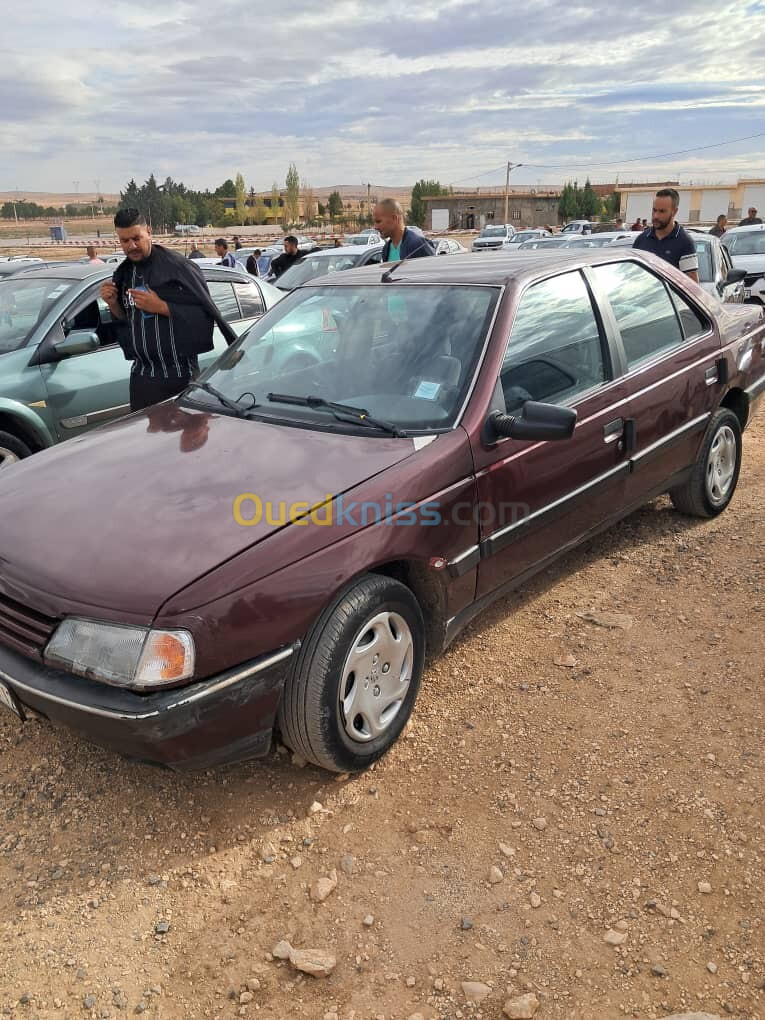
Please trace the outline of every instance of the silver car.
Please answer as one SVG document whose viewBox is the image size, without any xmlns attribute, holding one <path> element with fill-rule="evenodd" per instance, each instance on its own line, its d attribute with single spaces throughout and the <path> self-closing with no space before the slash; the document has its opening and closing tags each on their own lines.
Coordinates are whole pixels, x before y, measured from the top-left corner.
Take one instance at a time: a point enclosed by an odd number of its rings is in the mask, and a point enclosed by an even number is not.
<svg viewBox="0 0 765 1020">
<path fill-rule="evenodd" d="M 765 305 L 765 223 L 732 228 L 725 233 L 721 239 L 722 245 L 727 251 L 735 268 L 745 270 L 745 275 L 743 282 L 743 301 Z"/>
<path fill-rule="evenodd" d="M 515 233 L 515 228 L 510 224 L 492 224 L 484 227 L 478 237 L 474 239 L 471 246 L 473 252 L 496 251 L 501 251 L 505 243 L 511 240 Z"/>
</svg>

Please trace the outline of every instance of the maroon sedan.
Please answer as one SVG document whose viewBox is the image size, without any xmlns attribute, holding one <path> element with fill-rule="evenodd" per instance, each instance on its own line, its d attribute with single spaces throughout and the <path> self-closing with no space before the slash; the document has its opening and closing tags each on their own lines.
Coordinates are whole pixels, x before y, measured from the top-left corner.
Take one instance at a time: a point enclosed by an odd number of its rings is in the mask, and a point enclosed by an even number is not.
<svg viewBox="0 0 765 1020">
<path fill-rule="evenodd" d="M 307 760 L 331 770 L 360 770 L 375 760 L 398 738 L 414 706 L 426 656 L 439 653 L 480 610 L 563 552 L 666 491 L 680 512 L 712 517 L 733 497 L 739 472 L 742 433 L 765 390 L 765 320 L 760 308 L 723 306 L 667 264 L 629 250 L 598 251 L 420 260 L 317 279 L 283 299 L 182 396 L 4 470 L 0 487 L 0 701 L 22 718 L 33 711 L 127 755 L 181 769 L 205 767 L 265 753 L 277 725 L 284 741 Z"/>
</svg>

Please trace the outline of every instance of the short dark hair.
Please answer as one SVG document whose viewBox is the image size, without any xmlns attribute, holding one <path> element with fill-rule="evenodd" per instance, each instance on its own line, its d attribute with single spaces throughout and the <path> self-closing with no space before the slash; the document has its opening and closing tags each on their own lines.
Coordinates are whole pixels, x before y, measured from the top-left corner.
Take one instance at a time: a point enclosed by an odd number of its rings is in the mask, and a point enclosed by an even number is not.
<svg viewBox="0 0 765 1020">
<path fill-rule="evenodd" d="M 135 226 L 146 226 L 147 222 L 140 210 L 133 208 L 125 208 L 117 211 L 114 217 L 114 226 L 119 229 L 123 229 Z"/>
<path fill-rule="evenodd" d="M 253 255 L 256 256 L 260 256 L 262 252 L 261 253 L 261 249 L 258 248 L 254 250 Z"/>
<path fill-rule="evenodd" d="M 663 188 L 656 192 L 656 197 L 662 198 L 666 197 L 671 199 L 675 208 L 679 207 L 679 194 L 677 190 L 673 188 L 667 187 L 668 188 Z"/>
<path fill-rule="evenodd" d="M 284 239 L 285 241 L 295 245 L 296 247 L 298 244 L 298 238 L 293 235 L 287 235 Z"/>
<path fill-rule="evenodd" d="M 218 238 L 214 241 L 215 246 L 221 246 L 228 250 L 228 245 L 227 241 L 223 238 Z"/>
</svg>

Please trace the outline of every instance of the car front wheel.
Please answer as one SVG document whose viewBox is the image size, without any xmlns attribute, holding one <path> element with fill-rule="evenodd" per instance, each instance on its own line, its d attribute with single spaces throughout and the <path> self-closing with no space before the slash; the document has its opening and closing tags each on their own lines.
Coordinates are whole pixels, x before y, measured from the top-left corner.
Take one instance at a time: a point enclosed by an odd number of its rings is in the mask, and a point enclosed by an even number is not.
<svg viewBox="0 0 765 1020">
<path fill-rule="evenodd" d="M 741 429 L 738 417 L 730 410 L 723 408 L 715 413 L 709 424 L 690 479 L 682 486 L 669 492 L 673 503 L 681 513 L 702 517 L 714 517 L 723 511 L 732 499 L 737 483 L 740 469 L 742 448 Z"/>
<path fill-rule="evenodd" d="M 411 714 L 421 681 L 425 649 L 424 623 L 420 606 L 411 591 L 399 582 L 380 575 L 366 575 L 344 592 L 322 615 L 304 645 L 285 686 L 279 712 L 279 724 L 284 742 L 303 758 L 330 771 L 349 772 L 361 771 L 378 759 L 396 742 Z"/>
<path fill-rule="evenodd" d="M 4 431 L 0 431 L 0 470 L 22 459 L 31 455 L 32 451 L 27 445 L 13 435 Z"/>
</svg>

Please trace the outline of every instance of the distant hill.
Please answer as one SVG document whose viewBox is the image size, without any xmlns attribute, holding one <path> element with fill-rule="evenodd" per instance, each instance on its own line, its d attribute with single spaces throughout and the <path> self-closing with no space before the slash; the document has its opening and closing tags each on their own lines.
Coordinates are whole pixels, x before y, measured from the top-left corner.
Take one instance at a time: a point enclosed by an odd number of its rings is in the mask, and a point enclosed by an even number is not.
<svg viewBox="0 0 765 1020">
<path fill-rule="evenodd" d="M 42 206 L 61 206 L 80 203 L 85 204 L 95 203 L 99 196 L 96 192 L 74 192 L 60 193 L 27 191 L 19 190 L 0 192 L 0 203 L 23 200 L 36 203 Z M 313 193 L 317 200 L 324 202 L 333 191 L 338 191 L 344 202 L 356 202 L 367 199 L 367 188 L 366 184 L 346 185 L 322 187 L 313 187 Z M 407 207 L 411 198 L 411 186 L 380 187 L 372 185 L 369 190 L 372 200 L 389 197 L 397 200 Z M 119 201 L 119 194 L 102 193 L 100 197 L 105 205 L 116 205 Z M 255 192 L 265 197 L 271 196 L 271 189 Z"/>
</svg>

